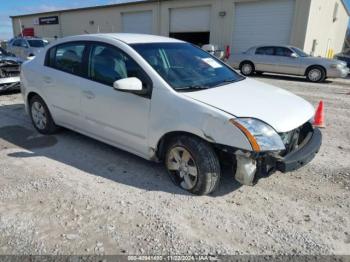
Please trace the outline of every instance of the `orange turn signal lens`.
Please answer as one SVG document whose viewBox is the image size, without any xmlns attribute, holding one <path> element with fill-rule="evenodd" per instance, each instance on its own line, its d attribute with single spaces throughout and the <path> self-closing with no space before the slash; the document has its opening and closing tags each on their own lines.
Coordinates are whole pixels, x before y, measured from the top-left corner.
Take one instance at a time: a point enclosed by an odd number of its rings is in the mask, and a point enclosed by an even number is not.
<svg viewBox="0 0 350 262">
<path fill-rule="evenodd" d="M 231 119 L 230 122 L 231 123 L 241 130 L 245 135 L 250 143 L 252 147 L 255 152 L 259 152 L 261 151 L 260 147 L 255 138 L 249 131 L 249 130 L 239 123 L 234 121 L 235 120 Z"/>
</svg>

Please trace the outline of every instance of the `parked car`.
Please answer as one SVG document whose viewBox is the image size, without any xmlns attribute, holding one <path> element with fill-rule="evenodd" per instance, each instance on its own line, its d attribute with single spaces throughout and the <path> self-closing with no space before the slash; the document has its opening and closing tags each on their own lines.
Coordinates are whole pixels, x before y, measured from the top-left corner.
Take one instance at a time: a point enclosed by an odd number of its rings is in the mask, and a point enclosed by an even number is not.
<svg viewBox="0 0 350 262">
<path fill-rule="evenodd" d="M 292 46 L 259 46 L 257 47 L 253 47 L 241 54 L 237 54 L 232 56 L 229 63 L 236 69 L 239 69 L 243 75 L 249 76 L 255 73 L 264 73 L 264 72 L 293 75 L 304 76 L 311 82 L 322 82 L 327 78 L 343 78 L 347 76 L 349 72 L 349 69 L 344 62 L 340 61 L 310 56 L 300 49 Z"/>
<path fill-rule="evenodd" d="M 235 167 L 233 174 L 238 181 L 246 185 L 253 185 L 259 176 L 278 170 L 284 172 L 296 170 L 311 161 L 321 146 L 321 132 L 309 122 L 314 115 L 314 108 L 303 99 L 287 91 L 241 76 L 224 63 L 201 49 L 183 41 L 157 36 L 130 34 L 98 34 L 64 38 L 49 46 L 31 61 L 24 63 L 21 73 L 22 92 L 26 107 L 35 128 L 42 134 L 54 134 L 59 126 L 63 126 L 130 152 L 149 160 L 164 162 L 172 181 L 189 192 L 200 195 L 212 193 L 219 184 L 221 173 L 220 160 L 230 159 Z"/>
<path fill-rule="evenodd" d="M 339 54 L 335 56 L 335 59 L 340 60 L 346 63 L 348 68 L 350 68 L 350 56 L 345 54 Z"/>
<path fill-rule="evenodd" d="M 19 37 L 11 40 L 8 44 L 7 50 L 23 60 L 36 56 L 49 42 L 47 40 L 38 38 L 26 37 Z"/>
<path fill-rule="evenodd" d="M 0 47 L 0 92 L 14 90 L 20 90 L 20 66 L 23 62 L 21 60 L 17 58 L 12 54 Z"/>
<path fill-rule="evenodd" d="M 226 55 L 224 51 L 219 49 L 217 46 L 210 44 L 208 44 L 201 47 L 204 51 L 205 51 L 218 58 L 219 59 L 224 61 L 225 57 L 225 55 Z"/>
</svg>

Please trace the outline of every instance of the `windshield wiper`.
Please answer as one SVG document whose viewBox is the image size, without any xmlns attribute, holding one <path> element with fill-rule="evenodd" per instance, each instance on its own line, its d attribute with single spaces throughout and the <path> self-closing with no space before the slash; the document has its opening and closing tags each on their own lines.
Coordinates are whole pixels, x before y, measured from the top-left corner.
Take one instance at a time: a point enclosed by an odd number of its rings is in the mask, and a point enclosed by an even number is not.
<svg viewBox="0 0 350 262">
<path fill-rule="evenodd" d="M 225 80 L 224 80 L 214 86 L 215 87 L 217 87 L 232 83 L 239 81 L 236 79 L 227 79 Z"/>
<path fill-rule="evenodd" d="M 190 86 L 178 88 L 176 88 L 176 91 L 182 92 L 186 91 L 190 91 L 203 90 L 208 89 L 208 87 L 199 85 L 192 85 Z"/>
</svg>

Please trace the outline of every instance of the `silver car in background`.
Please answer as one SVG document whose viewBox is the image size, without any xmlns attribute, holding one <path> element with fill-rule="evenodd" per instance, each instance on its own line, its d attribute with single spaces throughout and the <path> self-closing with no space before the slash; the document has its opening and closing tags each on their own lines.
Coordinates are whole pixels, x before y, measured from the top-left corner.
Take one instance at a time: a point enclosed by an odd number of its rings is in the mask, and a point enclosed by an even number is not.
<svg viewBox="0 0 350 262">
<path fill-rule="evenodd" d="M 306 76 L 307 79 L 312 82 L 322 82 L 327 78 L 345 78 L 349 73 L 346 63 L 342 61 L 310 56 L 300 49 L 292 46 L 274 46 L 259 46 L 250 48 L 244 53 L 232 55 L 228 63 L 234 68 L 240 70 L 243 75 L 249 76 L 255 74 L 253 73 L 261 74 L 265 72 L 291 75 Z"/>
<path fill-rule="evenodd" d="M 47 45 L 50 43 L 46 40 L 38 38 L 26 37 L 19 37 L 11 40 L 8 45 L 7 50 L 8 51 L 14 54 L 19 58 L 26 60 L 35 56 Z"/>
</svg>

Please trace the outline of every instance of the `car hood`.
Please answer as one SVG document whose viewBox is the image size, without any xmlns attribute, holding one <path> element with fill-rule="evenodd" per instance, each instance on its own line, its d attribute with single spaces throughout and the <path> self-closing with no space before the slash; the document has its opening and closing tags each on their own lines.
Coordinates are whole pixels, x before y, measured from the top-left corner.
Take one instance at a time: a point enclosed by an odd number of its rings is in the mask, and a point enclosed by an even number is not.
<svg viewBox="0 0 350 262">
<path fill-rule="evenodd" d="M 241 81 L 223 86 L 215 88 L 193 92 L 184 93 L 184 95 L 191 98 L 224 111 L 236 117 L 246 117 L 255 118 L 263 121 L 273 127 L 278 133 L 290 131 L 301 126 L 312 118 L 315 113 L 315 109 L 311 104 L 300 97 L 282 89 L 260 82 L 250 79 L 246 79 Z"/>
<path fill-rule="evenodd" d="M 20 59 L 14 56 L 0 56 L 0 61 L 8 61 L 15 62 L 21 64 L 23 61 Z"/>
<path fill-rule="evenodd" d="M 318 57 L 314 57 L 310 56 L 311 57 L 305 57 L 302 59 L 309 60 L 307 61 L 312 62 L 324 64 L 330 64 L 328 65 L 335 64 L 341 64 L 346 65 L 346 63 L 340 60 L 334 59 L 330 59 Z"/>
</svg>

